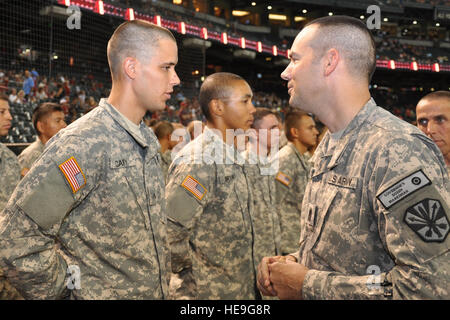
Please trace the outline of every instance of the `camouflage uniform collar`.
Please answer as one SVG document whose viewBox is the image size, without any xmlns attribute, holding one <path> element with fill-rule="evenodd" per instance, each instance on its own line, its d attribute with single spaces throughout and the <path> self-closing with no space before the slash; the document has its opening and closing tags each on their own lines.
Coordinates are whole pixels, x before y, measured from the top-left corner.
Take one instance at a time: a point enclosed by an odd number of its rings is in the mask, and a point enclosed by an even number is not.
<svg viewBox="0 0 450 320">
<path fill-rule="evenodd" d="M 288 141 L 287 145 L 296 155 L 304 167 L 306 168 L 306 165 L 310 159 L 306 156 L 300 153 L 299 151 L 292 142 Z"/>
<path fill-rule="evenodd" d="M 219 136 L 213 130 L 207 126 L 205 126 L 204 130 L 201 136 L 202 138 L 202 146 L 204 147 L 208 144 L 222 145 L 225 155 L 224 161 L 225 159 L 226 163 L 233 163 L 237 164 L 241 166 L 244 164 L 245 160 L 240 153 L 235 147 L 234 145 L 230 145 L 226 144 L 224 140 Z"/>
<path fill-rule="evenodd" d="M 130 126 L 125 119 L 125 118 L 115 107 L 108 103 L 106 99 L 102 98 L 99 103 L 99 107 L 103 109 L 110 114 L 113 119 L 126 131 L 130 134 L 141 147 L 145 148 L 149 147 L 149 157 L 157 153 L 160 148 L 159 142 L 153 132 L 141 121 L 139 128 L 141 135 L 137 134 Z"/>
<path fill-rule="evenodd" d="M 355 131 L 359 131 L 361 127 L 371 116 L 375 112 L 377 107 L 376 103 L 373 98 L 370 98 L 368 102 L 363 106 L 356 116 L 355 116 L 344 130 L 340 138 L 334 147 L 330 149 L 329 146 L 331 135 L 329 131 L 327 132 L 315 153 L 310 161 L 314 163 L 320 158 L 331 157 L 331 159 L 328 164 L 327 169 L 331 170 L 333 168 L 339 163 L 342 154 L 348 144 L 351 140 L 356 138 L 357 134 L 355 134 Z"/>
</svg>

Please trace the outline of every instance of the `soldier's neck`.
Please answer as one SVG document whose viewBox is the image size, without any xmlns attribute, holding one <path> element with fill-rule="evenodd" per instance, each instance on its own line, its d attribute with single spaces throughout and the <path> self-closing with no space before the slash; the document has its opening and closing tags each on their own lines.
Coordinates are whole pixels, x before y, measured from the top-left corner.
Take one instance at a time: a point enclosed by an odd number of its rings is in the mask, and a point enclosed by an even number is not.
<svg viewBox="0 0 450 320">
<path fill-rule="evenodd" d="M 302 155 L 308 151 L 308 148 L 303 144 L 299 141 L 295 139 L 292 141 L 291 141 L 292 143 L 295 147 Z"/>
</svg>

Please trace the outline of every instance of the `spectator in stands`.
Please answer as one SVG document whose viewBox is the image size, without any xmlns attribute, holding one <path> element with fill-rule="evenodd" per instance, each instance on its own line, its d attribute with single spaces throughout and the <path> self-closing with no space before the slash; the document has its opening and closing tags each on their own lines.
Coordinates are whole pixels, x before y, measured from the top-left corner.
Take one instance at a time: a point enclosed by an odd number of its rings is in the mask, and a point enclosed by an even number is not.
<svg viewBox="0 0 450 320">
<path fill-rule="evenodd" d="M 33 111 L 32 119 L 33 125 L 38 136 L 35 142 L 34 142 L 22 151 L 18 158 L 21 169 L 21 173 L 22 177 L 26 175 L 34 163 L 42 153 L 47 142 L 51 138 L 62 129 L 67 126 L 64 120 L 64 114 L 62 109 L 58 104 L 52 103 L 43 103 Z"/>
<path fill-rule="evenodd" d="M 0 265 L 9 281 L 26 299 L 59 299 L 63 298 L 86 299 L 167 299 L 170 268 L 166 238 L 166 211 L 164 205 L 164 182 L 159 163 L 157 137 L 141 122 L 147 110 L 154 111 L 163 109 L 173 89 L 180 82 L 175 70 L 178 59 L 176 39 L 169 30 L 141 20 L 123 22 L 114 32 L 108 43 L 107 54 L 113 82 L 110 97 L 101 100 L 97 108 L 57 134 L 47 145 L 42 155 L 19 185 L 7 207 L 0 214 L 0 221 L 8 221 L 0 230 Z"/>
<path fill-rule="evenodd" d="M 31 73 L 27 70 L 25 70 L 25 79 L 23 83 L 23 90 L 26 96 L 28 97 L 33 89 L 35 84 Z"/>
<path fill-rule="evenodd" d="M 24 90 L 20 90 L 17 95 L 17 97 L 14 103 L 18 104 L 22 104 L 22 105 L 26 103 L 25 93 Z"/>
<path fill-rule="evenodd" d="M 38 92 L 36 94 L 36 98 L 39 100 L 44 100 L 48 98 L 48 97 L 44 89 L 45 88 L 41 86 L 41 87 L 38 88 Z"/>
<path fill-rule="evenodd" d="M 417 127 L 434 141 L 441 151 L 445 160 L 449 174 L 450 174 L 450 91 L 438 91 L 427 94 L 419 101 L 416 107 Z"/>
<path fill-rule="evenodd" d="M 12 87 L 11 92 L 8 99 L 10 103 L 16 103 L 16 102 L 18 98 L 17 93 L 17 89 Z"/>
</svg>

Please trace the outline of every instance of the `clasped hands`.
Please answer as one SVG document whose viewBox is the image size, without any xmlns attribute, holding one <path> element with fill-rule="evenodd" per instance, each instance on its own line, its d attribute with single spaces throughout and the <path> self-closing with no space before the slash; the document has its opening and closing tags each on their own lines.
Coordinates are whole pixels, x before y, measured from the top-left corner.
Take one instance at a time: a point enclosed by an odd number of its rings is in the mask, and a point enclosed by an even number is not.
<svg viewBox="0 0 450 320">
<path fill-rule="evenodd" d="M 278 296 L 279 299 L 284 300 L 302 299 L 302 292 L 303 282 L 307 272 L 309 269 L 301 264 L 297 263 L 293 256 L 288 255 L 286 256 L 282 256 L 264 257 L 258 266 L 257 282 L 257 286 L 261 293 L 266 296 Z"/>
</svg>

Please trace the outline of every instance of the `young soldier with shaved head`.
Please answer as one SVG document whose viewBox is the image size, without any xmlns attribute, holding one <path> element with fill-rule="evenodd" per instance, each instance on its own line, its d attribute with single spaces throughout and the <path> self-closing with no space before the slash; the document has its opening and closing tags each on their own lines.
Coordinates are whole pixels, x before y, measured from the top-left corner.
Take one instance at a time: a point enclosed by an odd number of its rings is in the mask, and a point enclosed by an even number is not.
<svg viewBox="0 0 450 320">
<path fill-rule="evenodd" d="M 426 95 L 419 101 L 416 107 L 417 126 L 421 130 L 436 143 L 443 155 L 446 163 L 448 171 L 450 175 L 450 91 L 437 91 Z"/>
<path fill-rule="evenodd" d="M 117 28 L 109 41 L 107 52 L 112 78 L 112 88 L 109 98 L 101 100 L 99 106 L 51 138 L 43 154 L 19 184 L 9 204 L 0 215 L 0 265 L 9 281 L 26 299 L 57 299 L 64 298 L 87 299 L 167 299 L 170 274 L 170 263 L 166 238 L 166 212 L 164 206 L 164 180 L 160 165 L 159 144 L 155 135 L 142 121 L 146 112 L 162 110 L 179 80 L 174 68 L 178 59 L 176 41 L 170 31 L 147 22 L 135 20 L 123 23 Z"/>
<path fill-rule="evenodd" d="M 291 48 L 290 63 L 281 76 L 287 80 L 291 106 L 316 115 L 329 129 L 312 158 L 313 164 L 302 205 L 299 252 L 283 257 L 265 257 L 259 265 L 258 286 L 264 295 L 276 295 L 282 299 L 450 299 L 450 253 L 449 220 L 450 184 L 442 154 L 432 140 L 415 127 L 401 120 L 376 105 L 368 90 L 370 80 L 375 68 L 375 45 L 371 34 L 363 23 L 357 19 L 344 16 L 333 16 L 313 20 L 297 35 Z"/>
<path fill-rule="evenodd" d="M 200 89 L 199 101 L 207 122 L 203 133 L 183 148 L 174 159 L 169 170 L 169 176 L 166 191 L 169 237 L 171 245 L 172 269 L 183 281 L 176 292 L 175 298 L 206 299 L 255 299 L 259 293 L 256 287 L 256 262 L 253 256 L 253 246 L 254 240 L 252 210 L 253 199 L 249 189 L 249 182 L 242 158 L 236 148 L 236 141 L 245 141 L 238 136 L 240 131 L 241 137 L 251 126 L 255 109 L 252 103 L 252 92 L 247 82 L 239 76 L 231 73 L 215 73 L 206 78 Z"/>
</svg>

